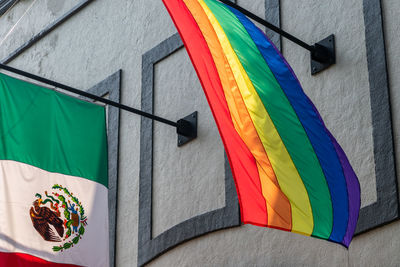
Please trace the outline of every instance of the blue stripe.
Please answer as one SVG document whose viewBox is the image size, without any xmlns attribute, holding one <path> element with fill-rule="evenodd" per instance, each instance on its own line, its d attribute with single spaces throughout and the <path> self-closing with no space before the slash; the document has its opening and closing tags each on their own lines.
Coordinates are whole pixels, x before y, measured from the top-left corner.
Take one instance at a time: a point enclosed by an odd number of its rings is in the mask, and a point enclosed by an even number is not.
<svg viewBox="0 0 400 267">
<path fill-rule="evenodd" d="M 319 120 L 319 116 L 313 109 L 308 98 L 303 91 L 299 82 L 289 66 L 274 46 L 272 45 L 263 32 L 241 13 L 233 8 L 229 7 L 243 25 L 257 46 L 288 99 L 296 113 L 305 130 L 317 156 L 327 181 L 328 186 L 330 191 L 333 208 L 333 228 L 329 239 L 339 243 L 342 241 L 347 229 L 348 219 L 348 199 L 347 188 L 342 167 L 334 147 L 327 133 L 323 122 Z"/>
</svg>

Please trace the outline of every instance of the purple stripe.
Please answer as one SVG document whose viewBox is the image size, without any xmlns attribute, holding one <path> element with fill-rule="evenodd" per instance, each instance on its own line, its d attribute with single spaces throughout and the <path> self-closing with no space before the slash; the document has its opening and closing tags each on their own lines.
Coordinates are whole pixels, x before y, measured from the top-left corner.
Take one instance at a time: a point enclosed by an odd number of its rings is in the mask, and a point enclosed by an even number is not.
<svg viewBox="0 0 400 267">
<path fill-rule="evenodd" d="M 332 142 L 335 148 L 337 154 L 341 163 L 346 182 L 348 195 L 349 206 L 349 216 L 346 234 L 345 235 L 341 243 L 348 248 L 355 232 L 359 215 L 359 212 L 361 204 L 361 200 L 360 193 L 361 195 L 360 185 L 357 177 L 343 150 L 336 140 L 330 132 L 326 127 L 319 113 L 314 105 L 310 99 L 308 99 L 310 104 L 317 114 L 319 119 L 322 123 Z"/>
<path fill-rule="evenodd" d="M 345 154 L 343 150 L 332 135 L 329 133 L 331 140 L 334 145 L 340 161 L 342 165 L 343 170 L 346 180 L 348 193 L 349 205 L 349 216 L 347 230 L 342 242 L 342 244 L 348 248 L 353 237 L 356 227 L 358 219 L 361 204 L 360 191 L 360 185 L 356 175 Z"/>
</svg>

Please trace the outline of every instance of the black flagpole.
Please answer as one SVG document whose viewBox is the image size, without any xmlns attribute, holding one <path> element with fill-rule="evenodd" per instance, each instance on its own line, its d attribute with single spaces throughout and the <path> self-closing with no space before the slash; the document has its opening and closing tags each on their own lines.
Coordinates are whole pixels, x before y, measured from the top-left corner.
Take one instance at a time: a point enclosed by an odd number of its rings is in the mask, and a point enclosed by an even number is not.
<svg viewBox="0 0 400 267">
<path fill-rule="evenodd" d="M 6 65 L 0 63 L 0 68 L 13 73 L 35 80 L 39 82 L 47 84 L 67 91 L 72 93 L 77 94 L 114 107 L 157 121 L 177 128 L 177 133 L 187 138 L 191 138 L 193 139 L 197 137 L 197 120 L 195 121 L 196 125 L 193 125 L 193 122 L 189 121 L 185 118 L 181 119 L 176 122 L 136 109 L 110 100 L 75 88 L 41 77 Z M 192 117 L 196 116 L 197 119 L 197 114 L 196 111 Z M 178 146 L 183 145 L 178 140 Z"/>
</svg>

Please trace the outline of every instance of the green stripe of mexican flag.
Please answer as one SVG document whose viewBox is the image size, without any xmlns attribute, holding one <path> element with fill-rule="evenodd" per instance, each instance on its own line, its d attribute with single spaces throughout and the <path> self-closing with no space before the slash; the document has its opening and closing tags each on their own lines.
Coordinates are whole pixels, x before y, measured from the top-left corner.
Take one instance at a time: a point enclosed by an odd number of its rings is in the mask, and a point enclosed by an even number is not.
<svg viewBox="0 0 400 267">
<path fill-rule="evenodd" d="M 108 266 L 108 189 L 107 146 L 105 108 L 44 88 L 10 77 L 0 73 L 0 254 L 0 260 L 6 258 L 12 261 L 19 257 L 8 257 L 12 254 L 32 256 L 32 260 L 41 259 L 50 262 L 88 266 Z M 8 262 L 14 266 L 18 263 Z"/>
</svg>

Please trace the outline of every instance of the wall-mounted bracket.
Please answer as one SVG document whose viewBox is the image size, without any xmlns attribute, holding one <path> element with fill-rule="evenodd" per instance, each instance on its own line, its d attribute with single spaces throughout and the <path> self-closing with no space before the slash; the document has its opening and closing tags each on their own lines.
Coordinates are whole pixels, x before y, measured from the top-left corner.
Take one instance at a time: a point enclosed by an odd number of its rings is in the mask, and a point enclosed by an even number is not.
<svg viewBox="0 0 400 267">
<path fill-rule="evenodd" d="M 236 9 L 248 17 L 270 29 L 275 32 L 281 35 L 289 40 L 311 52 L 311 74 L 314 75 L 326 69 L 330 66 L 336 63 L 335 50 L 335 41 L 334 34 L 321 41 L 313 45 L 309 45 L 298 38 L 292 35 L 278 27 L 259 17 L 253 13 L 232 2 L 229 0 L 218 0 L 227 5 Z"/>
<path fill-rule="evenodd" d="M 177 121 L 177 130 L 178 138 L 177 142 L 179 148 L 180 147 L 191 141 L 196 138 L 197 138 L 197 129 L 198 113 L 196 110 L 195 112 Z"/>
<path fill-rule="evenodd" d="M 328 68 L 332 65 L 336 63 L 335 42 L 335 38 L 333 34 L 319 42 L 314 45 L 314 51 L 311 52 L 311 74 L 314 75 Z"/>
</svg>

